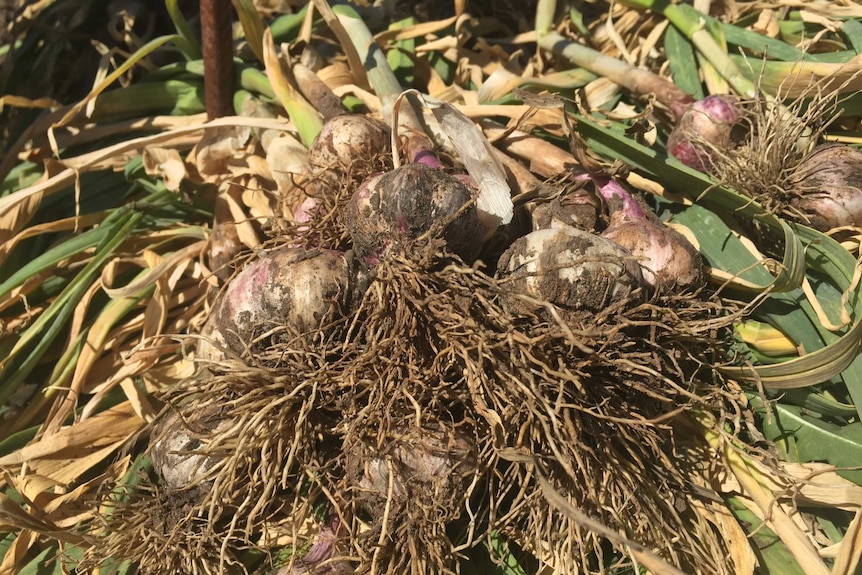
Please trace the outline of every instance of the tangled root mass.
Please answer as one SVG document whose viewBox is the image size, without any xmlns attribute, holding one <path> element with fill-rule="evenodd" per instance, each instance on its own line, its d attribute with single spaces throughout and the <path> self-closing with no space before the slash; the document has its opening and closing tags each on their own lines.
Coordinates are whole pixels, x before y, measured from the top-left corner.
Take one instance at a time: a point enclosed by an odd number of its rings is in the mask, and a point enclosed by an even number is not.
<svg viewBox="0 0 862 575">
<path fill-rule="evenodd" d="M 303 337 L 272 338 L 255 350 L 254 366 L 222 361 L 163 398 L 184 422 L 213 408 L 231 423 L 211 428 L 198 456 L 219 456 L 192 489 L 161 485 L 155 476 L 145 477 L 139 489 L 114 495 L 113 511 L 105 516 L 104 545 L 93 547 L 87 560 L 93 566 L 112 556 L 138 561 L 141 573 L 162 573 L 166 564 L 186 573 L 242 572 L 242 553 L 256 549 L 270 566 L 280 562 L 268 555 L 272 548 L 291 549 L 280 573 L 293 574 L 350 566 L 356 573 L 458 573 L 461 557 L 500 534 L 564 573 L 605 572 L 612 561 L 605 540 L 551 503 L 549 493 L 692 573 L 733 573 L 721 535 L 699 523 L 682 458 L 689 437 L 676 436 L 681 414 L 692 408 L 714 408 L 724 400 L 709 364 L 730 322 L 720 303 L 697 297 L 656 296 L 647 300 L 637 291 L 592 314 L 561 314 L 552 303 L 538 307 L 511 282 L 498 281 L 446 251 L 444 238 L 430 238 L 388 255 L 371 270 L 367 289 L 350 312 Z M 343 229 L 323 234 L 310 223 L 309 237 L 344 237 Z M 141 551 L 142 542 L 162 555 Z"/>
</svg>

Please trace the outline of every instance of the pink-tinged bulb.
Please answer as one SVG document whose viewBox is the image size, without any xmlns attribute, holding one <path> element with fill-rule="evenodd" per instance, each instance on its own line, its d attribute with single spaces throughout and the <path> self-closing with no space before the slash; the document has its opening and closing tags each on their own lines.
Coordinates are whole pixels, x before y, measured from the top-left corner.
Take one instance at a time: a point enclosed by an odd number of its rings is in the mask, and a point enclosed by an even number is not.
<svg viewBox="0 0 862 575">
<path fill-rule="evenodd" d="M 668 152 L 681 162 L 690 167 L 707 172 L 711 169 L 716 150 L 726 149 L 733 144 L 734 130 L 737 126 L 741 117 L 740 111 L 736 98 L 728 95 L 712 95 L 693 103 L 683 115 L 669 137 L 667 143 Z"/>
<path fill-rule="evenodd" d="M 611 216 L 611 223 L 602 236 L 618 244 L 630 252 L 640 264 L 644 280 L 650 287 L 663 291 L 693 291 L 704 285 L 703 266 L 700 254 L 681 234 L 666 226 L 647 219 L 635 220 L 627 219 L 619 211 Z"/>
<path fill-rule="evenodd" d="M 797 167 L 792 178 L 790 204 L 795 211 L 802 214 L 802 221 L 814 228 L 824 232 L 840 226 L 859 226 L 862 222 L 862 151 L 851 146 L 836 144 L 827 144 L 816 147 Z"/>
<path fill-rule="evenodd" d="M 645 283 L 654 289 L 662 291 L 694 291 L 704 284 L 702 259 L 699 253 L 686 238 L 647 213 L 646 208 L 640 205 L 626 188 L 614 179 L 603 175 L 593 175 L 592 180 L 611 211 L 610 223 L 602 235 L 624 248 L 634 256 L 640 265 Z"/>
<path fill-rule="evenodd" d="M 256 346 L 315 333 L 332 320 L 342 316 L 350 305 L 352 264 L 348 254 L 330 250 L 308 250 L 290 247 L 278 250 L 249 264 L 226 285 L 203 329 L 204 338 L 198 341 L 197 355 L 200 360 L 219 361 L 225 359 L 225 350 L 240 356 Z M 265 334 L 270 334 L 264 342 L 254 343 L 256 339 Z"/>
</svg>

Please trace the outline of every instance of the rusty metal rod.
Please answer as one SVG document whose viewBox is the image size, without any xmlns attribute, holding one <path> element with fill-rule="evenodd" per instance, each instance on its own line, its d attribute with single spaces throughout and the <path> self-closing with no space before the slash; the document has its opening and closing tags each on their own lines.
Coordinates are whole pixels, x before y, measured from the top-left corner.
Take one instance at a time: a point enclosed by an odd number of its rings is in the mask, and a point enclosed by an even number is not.
<svg viewBox="0 0 862 575">
<path fill-rule="evenodd" d="M 232 34 L 232 7 L 231 0 L 200 0 L 200 11 L 202 35 L 202 47 L 204 66 L 204 84 L 206 112 L 210 120 L 220 117 L 233 114 L 233 98 L 234 76 Z"/>
</svg>

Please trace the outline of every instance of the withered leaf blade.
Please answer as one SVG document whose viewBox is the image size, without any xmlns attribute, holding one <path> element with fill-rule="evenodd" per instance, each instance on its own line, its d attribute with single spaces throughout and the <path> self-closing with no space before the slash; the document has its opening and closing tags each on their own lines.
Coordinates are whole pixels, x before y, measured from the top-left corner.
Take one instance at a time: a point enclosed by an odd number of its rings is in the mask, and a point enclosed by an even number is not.
<svg viewBox="0 0 862 575">
<path fill-rule="evenodd" d="M 426 103 L 457 151 L 469 174 L 474 180 L 479 189 L 476 207 L 489 233 L 501 225 L 507 224 L 512 221 L 514 210 L 506 174 L 496 157 L 491 146 L 478 126 L 470 119 L 450 104 L 427 96 L 423 96 Z"/>
</svg>

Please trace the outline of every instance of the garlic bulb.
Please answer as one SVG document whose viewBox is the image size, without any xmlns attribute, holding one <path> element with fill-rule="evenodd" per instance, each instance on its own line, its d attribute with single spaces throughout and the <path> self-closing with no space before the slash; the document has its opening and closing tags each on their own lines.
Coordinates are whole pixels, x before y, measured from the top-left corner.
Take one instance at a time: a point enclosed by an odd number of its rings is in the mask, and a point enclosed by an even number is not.
<svg viewBox="0 0 862 575">
<path fill-rule="evenodd" d="M 661 291 L 693 291 L 704 285 L 703 263 L 699 252 L 686 238 L 660 221 L 645 205 L 641 205 L 624 186 L 613 178 L 593 174 L 592 179 L 611 211 L 610 223 L 601 235 L 623 247 L 636 258 L 641 267 L 644 280 L 647 285 Z"/>
<path fill-rule="evenodd" d="M 569 227 L 590 232 L 594 231 L 598 222 L 599 212 L 599 200 L 583 188 L 573 191 L 539 204 L 534 207 L 531 214 L 534 230 L 565 227 Z"/>
<path fill-rule="evenodd" d="M 501 257 L 498 266 L 498 278 L 511 286 L 511 292 L 525 294 L 542 301 L 550 302 L 565 312 L 584 310 L 597 311 L 602 310 L 612 304 L 631 298 L 643 282 L 641 271 L 631 254 L 610 240 L 574 228 L 559 228 L 535 231 L 515 241 Z"/>
<path fill-rule="evenodd" d="M 313 171 L 319 173 L 334 170 L 346 174 L 357 160 L 371 161 L 374 155 L 387 154 L 390 148 L 390 137 L 386 124 L 360 114 L 343 114 L 334 117 L 326 122 L 309 148 L 308 161 Z"/>
<path fill-rule="evenodd" d="M 209 446 L 207 439 L 230 428 L 231 420 L 220 415 L 214 409 L 206 409 L 200 412 L 194 412 L 191 419 L 185 420 L 175 411 L 169 411 L 155 426 L 150 436 L 149 452 L 153 467 L 163 486 L 174 489 L 183 489 L 200 485 L 208 481 L 212 470 L 223 458 L 213 453 L 206 453 Z"/>
<path fill-rule="evenodd" d="M 358 188 L 346 206 L 345 219 L 357 255 L 370 265 L 377 265 L 390 251 L 409 248 L 417 238 L 427 234 L 444 239 L 448 249 L 468 262 L 474 261 L 482 247 L 484 233 L 473 200 L 473 191 L 458 179 L 440 170 L 418 163 L 411 163 L 382 174 L 373 175 Z"/>
<path fill-rule="evenodd" d="M 703 263 L 699 253 L 683 235 L 665 225 L 647 219 L 629 220 L 618 211 L 611 215 L 611 223 L 601 236 L 613 241 L 631 253 L 641 265 L 644 282 L 654 288 L 664 291 L 694 290 L 704 285 Z"/>
<path fill-rule="evenodd" d="M 726 95 L 712 95 L 693 103 L 683 115 L 667 140 L 667 150 L 681 162 L 690 167 L 703 171 L 709 171 L 713 163 L 715 151 L 727 148 L 732 145 L 734 138 L 734 129 L 740 121 L 741 116 L 737 101 L 734 97 Z"/>
<path fill-rule="evenodd" d="M 463 497 L 476 469 L 476 458 L 474 440 L 449 422 L 440 421 L 438 429 L 413 427 L 400 429 L 392 436 L 398 438 L 385 446 L 386 452 L 382 453 L 367 446 L 360 447 L 357 451 L 362 454 L 361 461 L 350 461 L 356 467 L 351 474 L 358 483 L 358 488 L 386 497 L 389 492 L 391 479 L 393 495 L 400 499 L 419 497 L 428 502 L 457 499 Z"/>
<path fill-rule="evenodd" d="M 857 226 L 862 224 L 862 151 L 851 146 L 835 144 L 825 144 L 817 147 L 802 160 L 793 173 L 790 188 L 791 195 L 789 201 L 792 208 L 803 215 L 803 221 L 812 227 L 824 232 L 840 226 Z"/>
<path fill-rule="evenodd" d="M 356 276 L 352 269 L 352 258 L 344 253 L 330 250 L 312 251 L 299 248 L 283 248 L 250 264 L 231 280 L 219 298 L 203 330 L 204 339 L 199 341 L 197 353 L 199 358 L 219 361 L 224 358 L 223 348 L 240 356 L 253 345 L 256 338 L 269 333 L 277 339 L 287 339 L 318 331 L 327 323 L 342 317 L 349 306 L 355 285 L 352 281 Z"/>
</svg>

